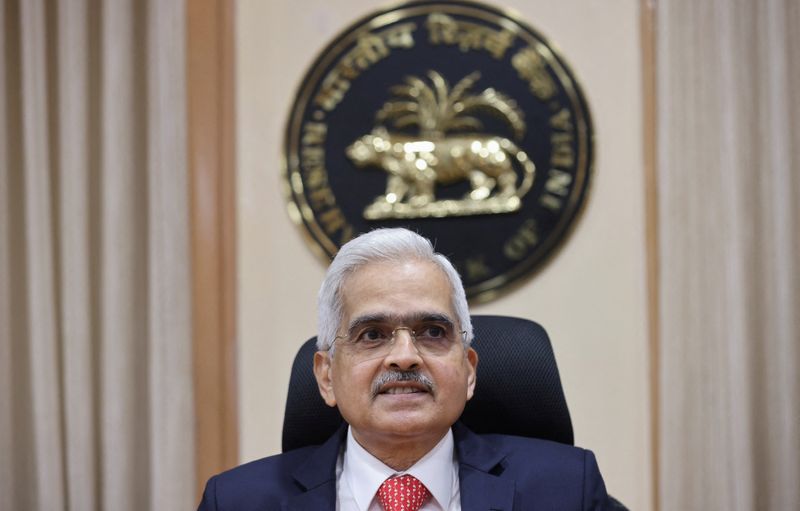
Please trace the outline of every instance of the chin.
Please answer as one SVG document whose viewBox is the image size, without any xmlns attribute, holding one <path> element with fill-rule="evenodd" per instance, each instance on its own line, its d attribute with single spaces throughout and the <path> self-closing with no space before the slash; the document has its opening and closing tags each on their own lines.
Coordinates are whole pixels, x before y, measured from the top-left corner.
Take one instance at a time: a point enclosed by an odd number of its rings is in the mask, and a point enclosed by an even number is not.
<svg viewBox="0 0 800 511">
<path fill-rule="evenodd" d="M 434 421 L 422 418 L 405 416 L 396 418 L 387 424 L 384 430 L 391 435 L 401 437 L 423 437 L 431 435 L 436 435 L 445 432 L 450 426 L 450 424 L 445 425 L 440 421 Z"/>
</svg>

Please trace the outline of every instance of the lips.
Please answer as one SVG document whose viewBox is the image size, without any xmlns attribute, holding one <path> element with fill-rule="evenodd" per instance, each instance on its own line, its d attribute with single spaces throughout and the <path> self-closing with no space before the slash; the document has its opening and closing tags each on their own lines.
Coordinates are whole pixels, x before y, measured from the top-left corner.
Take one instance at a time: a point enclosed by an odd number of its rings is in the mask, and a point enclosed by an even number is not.
<svg viewBox="0 0 800 511">
<path fill-rule="evenodd" d="M 414 385 L 388 385 L 380 390 L 379 394 L 397 395 L 404 394 L 426 393 L 429 391 L 425 388 L 420 386 Z"/>
<path fill-rule="evenodd" d="M 427 393 L 434 394 L 435 387 L 433 381 L 427 376 L 416 371 L 408 371 L 404 372 L 396 371 L 389 371 L 378 375 L 373 382 L 371 391 L 373 397 L 380 395 L 410 395 Z"/>
</svg>

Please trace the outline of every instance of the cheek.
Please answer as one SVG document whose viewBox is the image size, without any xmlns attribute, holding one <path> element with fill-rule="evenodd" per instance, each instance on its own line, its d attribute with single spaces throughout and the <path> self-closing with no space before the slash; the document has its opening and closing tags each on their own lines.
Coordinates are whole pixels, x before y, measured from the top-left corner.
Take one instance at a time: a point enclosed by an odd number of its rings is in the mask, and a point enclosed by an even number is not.
<svg viewBox="0 0 800 511">
<path fill-rule="evenodd" d="M 469 391 L 469 372 L 466 366 L 459 363 L 454 363 L 435 368 L 431 368 L 431 374 L 436 384 L 442 389 L 446 388 L 448 393 L 463 395 Z"/>
<path fill-rule="evenodd" d="M 367 395 L 371 387 L 374 371 L 363 363 L 359 365 L 345 367 L 336 367 L 332 374 L 333 388 L 339 400 L 349 397 L 352 398 L 362 394 Z"/>
</svg>

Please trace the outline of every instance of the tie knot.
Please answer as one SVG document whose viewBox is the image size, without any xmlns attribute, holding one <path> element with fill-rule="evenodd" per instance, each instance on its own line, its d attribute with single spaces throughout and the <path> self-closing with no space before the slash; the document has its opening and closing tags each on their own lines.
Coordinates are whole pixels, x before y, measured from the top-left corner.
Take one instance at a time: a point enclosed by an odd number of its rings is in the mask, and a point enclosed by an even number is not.
<svg viewBox="0 0 800 511">
<path fill-rule="evenodd" d="M 429 497 L 430 493 L 423 483 L 411 475 L 403 475 L 392 477 L 383 482 L 378 491 L 377 496 L 381 504 L 386 511 L 418 511 Z"/>
</svg>

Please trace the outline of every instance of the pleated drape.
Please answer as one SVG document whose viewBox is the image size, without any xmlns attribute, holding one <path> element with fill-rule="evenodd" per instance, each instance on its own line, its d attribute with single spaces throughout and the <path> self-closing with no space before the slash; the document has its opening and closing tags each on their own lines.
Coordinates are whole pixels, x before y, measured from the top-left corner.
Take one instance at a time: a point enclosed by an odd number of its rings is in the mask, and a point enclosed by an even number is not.
<svg viewBox="0 0 800 511">
<path fill-rule="evenodd" d="M 800 35 L 800 4 L 794 0 L 715 0 L 711 1 L 679 0 L 657 2 L 657 45 L 660 303 L 660 508 L 664 510 L 800 510 L 800 230 Z"/>
<path fill-rule="evenodd" d="M 187 509 L 194 505 L 194 447 L 191 366 L 189 231 L 186 155 L 185 26 L 183 1 L 93 0 L 4 0 L 0 14 L 0 203 L 0 454 L 0 510 Z"/>
</svg>

